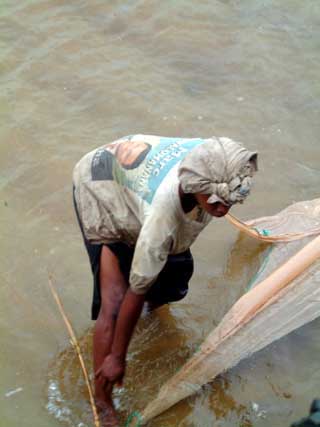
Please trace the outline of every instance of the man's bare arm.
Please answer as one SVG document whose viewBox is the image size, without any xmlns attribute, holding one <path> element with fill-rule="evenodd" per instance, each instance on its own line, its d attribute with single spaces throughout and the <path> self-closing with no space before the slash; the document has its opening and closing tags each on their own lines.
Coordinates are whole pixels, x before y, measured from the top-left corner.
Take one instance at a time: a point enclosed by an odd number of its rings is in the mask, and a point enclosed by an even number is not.
<svg viewBox="0 0 320 427">
<path fill-rule="evenodd" d="M 100 369 L 96 372 L 97 377 L 102 376 L 107 381 L 114 383 L 121 383 L 125 370 L 125 361 L 129 344 L 135 327 L 141 313 L 145 299 L 145 295 L 137 295 L 130 289 L 128 289 L 122 302 L 116 323 L 111 352 L 104 360 Z"/>
</svg>

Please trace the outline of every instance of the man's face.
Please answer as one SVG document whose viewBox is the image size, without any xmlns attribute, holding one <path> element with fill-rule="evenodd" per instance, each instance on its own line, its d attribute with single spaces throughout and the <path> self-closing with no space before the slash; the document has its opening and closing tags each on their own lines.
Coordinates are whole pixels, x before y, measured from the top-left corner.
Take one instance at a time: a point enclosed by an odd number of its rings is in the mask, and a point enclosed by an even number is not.
<svg viewBox="0 0 320 427">
<path fill-rule="evenodd" d="M 195 197 L 198 203 L 206 212 L 215 217 L 221 217 L 225 216 L 228 212 L 231 206 L 227 206 L 220 202 L 211 203 L 207 203 L 208 198 L 211 196 L 206 194 L 195 193 Z"/>
<path fill-rule="evenodd" d="M 115 156 L 120 164 L 125 167 L 130 166 L 134 163 L 141 153 L 145 151 L 149 146 L 145 142 L 137 141 L 124 141 L 119 144 L 115 152 Z"/>
</svg>

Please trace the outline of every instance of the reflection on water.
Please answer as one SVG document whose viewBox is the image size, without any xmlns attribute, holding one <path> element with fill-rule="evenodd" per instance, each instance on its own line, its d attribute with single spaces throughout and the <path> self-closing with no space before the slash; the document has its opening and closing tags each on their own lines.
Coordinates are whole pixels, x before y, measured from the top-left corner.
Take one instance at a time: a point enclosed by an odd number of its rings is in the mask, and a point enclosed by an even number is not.
<svg viewBox="0 0 320 427">
<path fill-rule="evenodd" d="M 192 343 L 192 338 L 182 327 L 178 327 L 175 320 L 169 311 L 168 307 L 163 307 L 155 313 L 147 314 L 140 320 L 130 347 L 127 366 L 127 370 L 124 387 L 114 388 L 114 401 L 122 419 L 125 420 L 128 415 L 135 410 L 141 410 L 149 399 L 155 395 L 161 384 L 180 368 L 183 363 L 193 352 L 196 345 Z M 78 425 L 82 422 L 89 424 L 92 417 L 91 410 L 88 404 L 87 392 L 76 353 L 72 347 L 68 348 L 57 355 L 49 366 L 48 385 L 48 410 L 60 420 Z M 92 334 L 90 330 L 78 341 L 87 367 L 91 370 L 92 362 L 92 350 L 91 346 Z"/>
<path fill-rule="evenodd" d="M 163 307 L 155 313 L 146 315 L 139 323 L 131 345 L 128 360 L 127 371 L 124 386 L 115 388 L 114 393 L 114 403 L 124 424 L 130 413 L 142 409 L 156 394 L 161 385 L 178 370 L 189 357 L 197 350 L 197 346 L 192 337 L 184 327 L 189 321 L 180 314 L 179 326 L 167 307 Z M 48 398 L 47 409 L 58 420 L 72 426 L 83 427 L 91 425 L 92 421 L 92 415 L 86 387 L 75 350 L 71 346 L 57 354 L 50 364 L 47 381 L 47 388 Z M 201 426 L 209 424 L 214 420 L 224 419 L 232 422 L 239 421 L 241 426 L 248 427 L 252 425 L 250 419 L 255 416 L 254 411 L 249 410 L 242 404 L 238 404 L 229 392 L 230 387 L 227 378 L 220 377 L 211 385 L 206 385 L 198 395 L 176 405 L 174 409 L 154 419 L 148 424 L 157 427 L 168 427 L 176 425 L 177 420 L 182 420 L 180 425 L 198 425 L 197 420 L 200 414 Z M 78 342 L 87 367 L 91 369 L 92 347 L 91 349 L 92 331 L 88 330 Z"/>
<path fill-rule="evenodd" d="M 88 392 L 85 384 L 77 355 L 73 347 L 70 346 L 55 357 L 50 364 L 48 375 L 47 390 L 48 398 L 47 409 L 57 420 L 62 421 L 67 425 L 81 427 L 92 426 L 92 414 L 88 396 Z M 91 360 L 89 357 L 90 349 L 89 341 L 90 337 L 87 333 L 79 342 L 80 348 L 88 369 L 91 365 Z"/>
<path fill-rule="evenodd" d="M 318 341 L 310 339 L 320 323 L 316 321 L 294 332 L 244 361 L 228 372 L 216 378 L 213 382 L 202 387 L 201 391 L 181 402 L 149 423 L 155 427 L 191 426 L 195 427 L 237 425 L 244 427 L 259 425 L 267 426 L 273 417 L 285 419 L 292 414 L 292 399 L 299 391 L 301 384 L 297 375 L 293 374 L 295 366 L 299 366 L 303 378 L 308 378 L 307 371 L 316 369 L 316 375 L 320 377 L 316 359 L 311 367 L 307 354 L 317 354 L 320 345 Z M 143 315 L 138 324 L 129 351 L 127 369 L 124 386 L 114 389 L 114 401 L 123 425 L 133 412 L 142 410 L 156 395 L 161 385 L 173 375 L 198 348 L 203 339 L 205 324 L 209 332 L 214 326 L 208 324 L 219 317 L 219 304 L 223 301 L 215 301 L 214 315 L 210 317 L 201 307 L 195 307 L 187 302 L 174 304 L 160 308 L 156 312 Z M 92 415 L 86 387 L 76 353 L 70 345 L 54 357 L 49 366 L 47 377 L 47 409 L 58 421 L 71 426 L 83 427 L 90 426 L 92 422 Z M 268 245 L 253 241 L 242 235 L 237 238 L 231 249 L 226 264 L 225 280 L 234 285 L 238 283 L 247 283 L 240 279 L 252 275 L 257 269 Z M 92 371 L 92 331 L 88 329 L 78 341 L 87 367 Z M 236 292 L 229 291 L 225 292 L 230 305 L 245 291 L 239 288 Z M 226 310 L 226 301 L 223 309 L 220 310 L 221 317 Z M 283 360 L 291 360 L 290 364 L 283 366 Z M 303 353 L 299 352 L 303 348 Z"/>
<path fill-rule="evenodd" d="M 266 249 L 270 246 L 268 243 L 263 242 L 250 238 L 244 234 L 239 234 L 235 242 L 230 251 L 225 275 L 232 280 L 235 280 L 240 278 L 246 282 L 250 280 L 252 276 L 252 272 L 257 269 L 258 269 L 264 257 Z"/>
</svg>

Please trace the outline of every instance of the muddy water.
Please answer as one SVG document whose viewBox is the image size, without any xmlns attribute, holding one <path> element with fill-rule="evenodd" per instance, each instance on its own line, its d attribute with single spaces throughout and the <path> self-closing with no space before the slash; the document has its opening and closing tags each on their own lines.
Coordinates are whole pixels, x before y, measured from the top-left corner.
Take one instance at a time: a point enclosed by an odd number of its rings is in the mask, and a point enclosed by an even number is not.
<svg viewBox="0 0 320 427">
<path fill-rule="evenodd" d="M 175 136 L 196 136 L 225 135 L 242 141 L 260 153 L 260 170 L 253 195 L 246 204 L 233 211 L 244 219 L 276 212 L 294 201 L 317 198 L 319 187 L 320 80 L 319 71 L 320 5 L 318 0 L 214 1 L 208 2 L 104 1 L 1 1 L 0 19 L 1 57 L 0 231 L 1 237 L 0 277 L 1 281 L 0 317 L 1 333 L 0 426 L 90 426 L 91 416 L 87 396 L 77 361 L 47 286 L 50 271 L 83 346 L 85 358 L 90 366 L 91 326 L 89 315 L 91 280 L 88 264 L 74 217 L 71 202 L 71 172 L 74 164 L 87 150 L 126 134 L 145 133 Z M 222 218 L 212 223 L 194 246 L 196 269 L 189 295 L 186 300 L 141 320 L 130 350 L 127 381 L 116 393 L 116 402 L 124 419 L 133 410 L 143 408 L 163 382 L 184 362 L 242 292 L 261 260 L 264 248 L 254 241 L 239 236 Z M 177 406 L 150 424 L 161 427 L 222 426 L 256 426 L 285 425 L 305 414 L 312 398 L 319 394 L 320 376 L 318 357 L 320 346 L 318 335 L 319 321 L 315 321 L 267 348 L 224 375 L 196 396 Z"/>
</svg>

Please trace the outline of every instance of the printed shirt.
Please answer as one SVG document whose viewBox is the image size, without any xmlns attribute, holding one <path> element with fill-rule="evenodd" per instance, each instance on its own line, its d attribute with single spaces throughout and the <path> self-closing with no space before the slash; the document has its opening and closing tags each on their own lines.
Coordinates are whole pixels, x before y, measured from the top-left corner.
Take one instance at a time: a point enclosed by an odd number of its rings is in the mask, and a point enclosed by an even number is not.
<svg viewBox="0 0 320 427">
<path fill-rule="evenodd" d="M 76 202 L 86 238 L 93 243 L 108 243 L 122 241 L 135 248 L 130 275 L 130 287 L 136 294 L 143 294 L 147 292 L 166 262 L 168 254 L 177 254 L 189 248 L 198 235 L 209 222 L 212 217 L 198 206 L 188 214 L 184 213 L 180 202 L 178 172 L 179 163 L 193 147 L 208 141 L 204 139 L 171 138 L 146 135 L 137 135 L 126 137 L 92 151 L 83 157 L 75 167 L 73 175 Z"/>
</svg>

